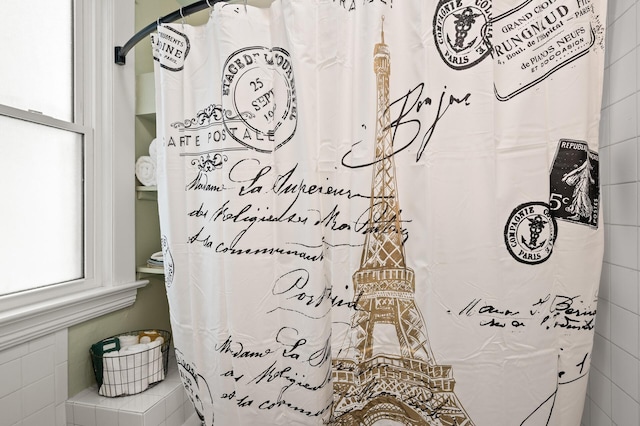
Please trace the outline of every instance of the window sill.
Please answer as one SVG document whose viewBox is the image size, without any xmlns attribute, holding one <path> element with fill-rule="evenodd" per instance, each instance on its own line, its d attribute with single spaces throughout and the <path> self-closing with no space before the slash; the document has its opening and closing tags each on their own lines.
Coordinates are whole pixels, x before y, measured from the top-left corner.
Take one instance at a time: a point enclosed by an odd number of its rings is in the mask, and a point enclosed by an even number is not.
<svg viewBox="0 0 640 426">
<path fill-rule="evenodd" d="M 109 287 L 101 287 L 54 299 L 26 307 L 0 312 L 0 351 L 19 345 L 28 341 L 117 310 L 130 306 L 135 302 L 138 288 L 144 287 L 149 280 L 138 280 L 131 283 Z"/>
</svg>

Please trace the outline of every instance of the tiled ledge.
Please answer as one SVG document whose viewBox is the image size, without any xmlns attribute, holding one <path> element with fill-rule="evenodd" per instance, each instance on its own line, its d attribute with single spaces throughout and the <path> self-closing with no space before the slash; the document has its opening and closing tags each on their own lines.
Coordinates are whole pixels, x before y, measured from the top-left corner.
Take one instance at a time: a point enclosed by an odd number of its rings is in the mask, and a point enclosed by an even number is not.
<svg viewBox="0 0 640 426">
<path fill-rule="evenodd" d="M 112 398 L 102 396 L 98 394 L 97 386 L 89 387 L 66 401 L 66 412 L 67 426 L 190 426 L 199 424 L 192 404 L 185 392 L 179 377 L 174 356 L 169 359 L 169 367 L 166 378 L 161 382 L 136 395 Z"/>
</svg>

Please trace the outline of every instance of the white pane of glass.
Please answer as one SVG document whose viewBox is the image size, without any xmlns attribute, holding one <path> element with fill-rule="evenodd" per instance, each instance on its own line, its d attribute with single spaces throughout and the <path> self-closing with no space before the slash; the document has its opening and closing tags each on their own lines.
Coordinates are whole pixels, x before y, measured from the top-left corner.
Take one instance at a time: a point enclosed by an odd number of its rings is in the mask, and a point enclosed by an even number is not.
<svg viewBox="0 0 640 426">
<path fill-rule="evenodd" d="M 0 25 L 0 40 L 2 40 L 2 63 L 0 69 L 0 103 L 24 110 L 34 110 L 53 117 L 68 121 L 73 120 L 73 27 L 72 0 L 0 0 L 0 15 L 3 19 Z"/>
<path fill-rule="evenodd" d="M 0 220 L 0 267 L 3 277 L 0 283 L 0 295 L 81 278 L 83 273 L 83 144 L 81 135 L 15 119 L 0 116 Z"/>
</svg>

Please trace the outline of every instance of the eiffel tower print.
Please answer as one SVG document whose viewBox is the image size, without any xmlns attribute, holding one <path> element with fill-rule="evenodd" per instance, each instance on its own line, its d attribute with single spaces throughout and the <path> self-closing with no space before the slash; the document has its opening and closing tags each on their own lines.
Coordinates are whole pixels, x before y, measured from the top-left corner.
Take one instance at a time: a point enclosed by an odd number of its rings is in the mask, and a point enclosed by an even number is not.
<svg viewBox="0 0 640 426">
<path fill-rule="evenodd" d="M 381 421 L 385 424 L 440 426 L 474 426 L 454 392 L 454 381 L 451 366 L 437 364 L 431 349 L 422 315 L 415 303 L 415 272 L 406 265 L 403 241 L 391 135 L 389 129 L 390 118 L 389 100 L 390 52 L 384 41 L 384 27 L 381 28 L 381 42 L 374 47 L 374 69 L 377 85 L 377 105 L 376 140 L 368 224 L 379 227 L 375 232 L 366 234 L 359 268 L 353 275 L 354 292 L 357 305 L 346 342 L 332 360 L 332 378 L 334 395 L 331 424 L 348 426 L 373 425 Z"/>
</svg>

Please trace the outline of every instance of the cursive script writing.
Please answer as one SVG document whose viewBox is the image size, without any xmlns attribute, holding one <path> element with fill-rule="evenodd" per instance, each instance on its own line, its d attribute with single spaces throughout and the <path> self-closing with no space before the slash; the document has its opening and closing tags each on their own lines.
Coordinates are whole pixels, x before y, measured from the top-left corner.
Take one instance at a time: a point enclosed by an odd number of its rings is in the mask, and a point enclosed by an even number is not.
<svg viewBox="0 0 640 426">
<path fill-rule="evenodd" d="M 420 83 L 404 95 L 390 103 L 387 109 L 390 110 L 394 107 L 399 107 L 399 112 L 383 131 L 391 131 L 394 150 L 389 156 L 393 156 L 403 151 L 416 142 L 420 141 L 416 154 L 416 162 L 420 160 L 428 144 L 432 138 L 438 124 L 453 105 L 460 105 L 469 106 L 471 93 L 467 93 L 459 97 L 449 94 L 447 99 L 446 86 L 440 95 L 435 113 L 428 107 L 434 105 L 434 100 L 429 96 L 423 95 L 425 83 Z M 377 158 L 371 162 L 356 164 L 348 164 L 346 160 L 353 150 L 353 147 L 342 156 L 342 164 L 349 168 L 358 168 L 372 165 L 387 158 Z M 400 129 L 409 131 L 408 137 L 404 136 L 408 141 L 403 144 L 396 140 Z M 427 128 L 419 114 L 427 111 L 432 112 L 432 117 L 428 118 L 431 124 Z M 357 142 L 354 146 L 361 143 Z"/>
<path fill-rule="evenodd" d="M 541 326 L 546 329 L 559 328 L 573 330 L 592 330 L 595 325 L 596 308 L 584 303 L 579 295 L 574 296 L 554 295 L 549 294 L 539 299 L 523 310 L 501 307 L 483 300 L 474 298 L 458 312 L 459 316 L 473 317 L 478 316 L 482 318 L 478 324 L 482 326 L 505 328 L 518 328 L 526 326 Z"/>
<path fill-rule="evenodd" d="M 339 308 L 343 307 L 352 310 L 357 310 L 358 302 L 363 293 L 358 294 L 353 300 L 346 300 L 333 293 L 332 287 L 323 287 L 316 295 L 306 288 L 309 282 L 310 278 L 309 272 L 305 269 L 295 269 L 280 276 L 273 284 L 272 293 L 275 296 L 284 296 L 284 298 L 279 298 L 277 307 L 267 312 L 270 313 L 279 310 L 291 311 L 312 319 L 321 319 L 330 313 L 333 308 Z M 311 313 L 317 310 L 319 310 L 319 313 Z"/>
</svg>

